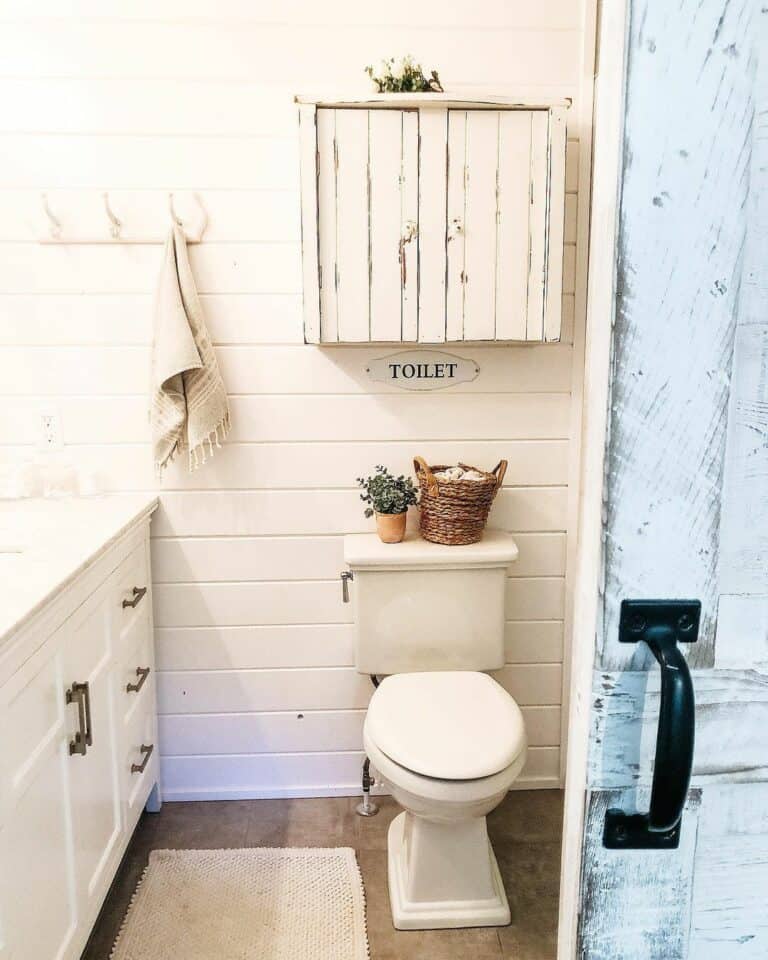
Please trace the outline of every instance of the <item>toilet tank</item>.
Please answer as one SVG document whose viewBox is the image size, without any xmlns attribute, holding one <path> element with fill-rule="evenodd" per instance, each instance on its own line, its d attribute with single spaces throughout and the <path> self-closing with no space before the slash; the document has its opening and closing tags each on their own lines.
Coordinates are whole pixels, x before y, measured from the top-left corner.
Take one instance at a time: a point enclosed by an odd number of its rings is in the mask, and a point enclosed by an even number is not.
<svg viewBox="0 0 768 960">
<path fill-rule="evenodd" d="M 353 575 L 350 593 L 354 608 L 356 669 L 361 673 L 387 675 L 396 673 L 435 670 L 494 670 L 504 666 L 505 589 L 508 567 L 519 554 L 514 539 L 507 532 L 488 530 L 480 543 L 462 546 L 446 546 L 428 542 L 411 532 L 401 544 L 383 544 L 375 534 L 349 535 L 344 538 L 344 558 Z"/>
</svg>

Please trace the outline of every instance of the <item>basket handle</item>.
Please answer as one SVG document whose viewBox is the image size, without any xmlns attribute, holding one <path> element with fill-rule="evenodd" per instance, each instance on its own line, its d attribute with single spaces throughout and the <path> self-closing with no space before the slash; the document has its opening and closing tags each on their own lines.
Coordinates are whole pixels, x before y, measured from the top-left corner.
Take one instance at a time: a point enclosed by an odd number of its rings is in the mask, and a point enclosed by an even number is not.
<svg viewBox="0 0 768 960">
<path fill-rule="evenodd" d="M 421 456 L 416 456 L 413 461 L 415 473 L 418 477 L 419 472 L 423 472 L 426 478 L 429 493 L 434 496 L 438 495 L 438 485 L 437 480 L 425 460 Z"/>
<path fill-rule="evenodd" d="M 508 464 L 508 461 L 503 458 L 491 472 L 496 475 L 496 486 L 494 492 L 494 497 L 502 485 Z"/>
</svg>

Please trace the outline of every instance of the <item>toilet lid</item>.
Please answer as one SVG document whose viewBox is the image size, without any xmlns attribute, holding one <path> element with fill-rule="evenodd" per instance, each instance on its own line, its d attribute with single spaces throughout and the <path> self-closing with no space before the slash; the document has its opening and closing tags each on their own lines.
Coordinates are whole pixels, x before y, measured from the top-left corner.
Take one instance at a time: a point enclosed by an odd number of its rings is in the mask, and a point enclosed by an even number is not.
<svg viewBox="0 0 768 960">
<path fill-rule="evenodd" d="M 526 735 L 521 711 L 512 697 L 490 676 L 477 672 L 456 671 L 395 674 L 383 680 L 371 699 L 366 719 L 366 734 L 381 751 L 397 764 L 421 775 L 448 780 L 476 779 L 493 775 L 510 766 L 526 747 Z"/>
</svg>

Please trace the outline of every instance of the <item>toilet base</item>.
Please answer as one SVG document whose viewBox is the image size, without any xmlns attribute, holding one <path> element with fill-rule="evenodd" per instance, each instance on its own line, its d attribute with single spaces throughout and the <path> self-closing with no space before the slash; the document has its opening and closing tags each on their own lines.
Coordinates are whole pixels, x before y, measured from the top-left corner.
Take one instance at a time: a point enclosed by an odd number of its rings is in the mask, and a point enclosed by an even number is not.
<svg viewBox="0 0 768 960">
<path fill-rule="evenodd" d="M 506 925 L 510 923 L 510 910 L 496 859 L 487 837 L 485 817 L 449 822 L 427 821 L 406 811 L 394 819 L 388 831 L 388 883 L 394 927 L 401 930 L 434 929 Z"/>
</svg>

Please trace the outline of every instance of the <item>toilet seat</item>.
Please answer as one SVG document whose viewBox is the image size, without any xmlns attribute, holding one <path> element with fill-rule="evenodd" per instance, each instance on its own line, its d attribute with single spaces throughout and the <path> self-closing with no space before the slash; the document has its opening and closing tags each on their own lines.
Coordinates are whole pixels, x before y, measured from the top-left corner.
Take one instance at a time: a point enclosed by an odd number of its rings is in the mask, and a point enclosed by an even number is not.
<svg viewBox="0 0 768 960">
<path fill-rule="evenodd" d="M 365 723 L 365 742 L 374 745 L 376 754 L 383 754 L 394 765 L 419 777 L 456 783 L 492 778 L 509 770 L 526 750 L 526 739 L 523 718 L 517 703 L 495 680 L 486 674 L 472 671 L 440 671 L 398 674 L 387 677 L 379 686 L 370 701 Z"/>
</svg>

